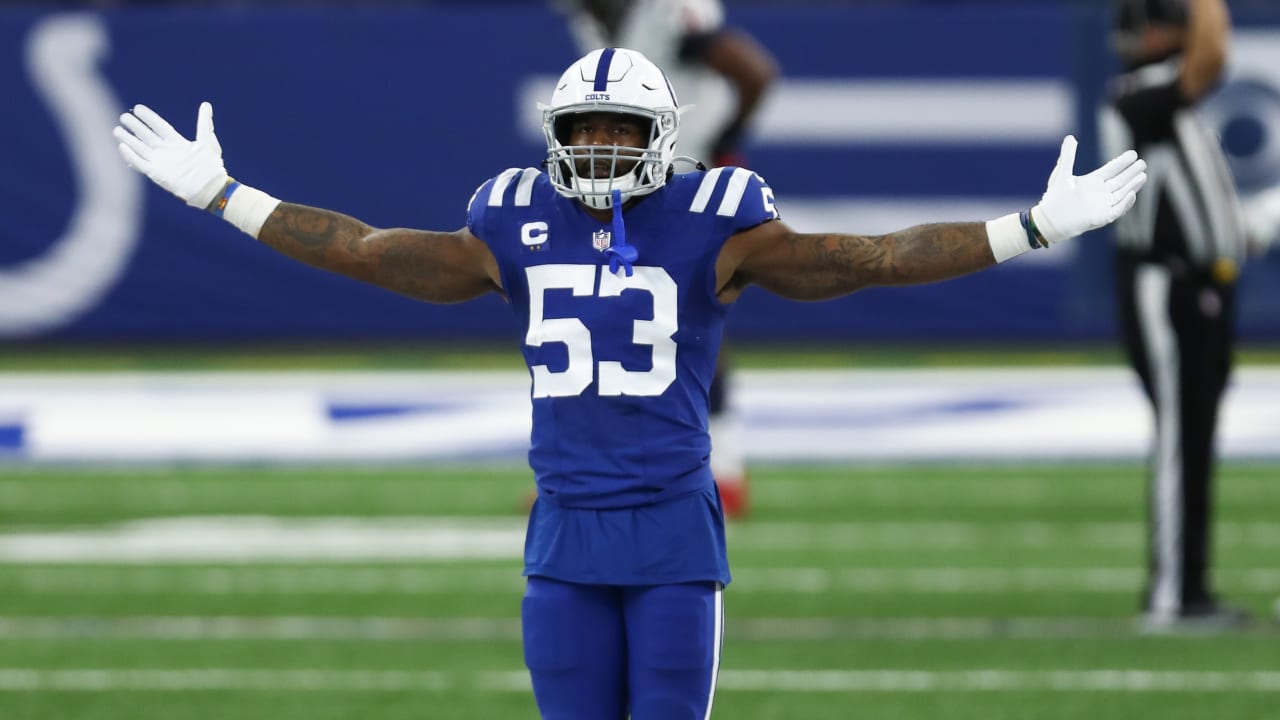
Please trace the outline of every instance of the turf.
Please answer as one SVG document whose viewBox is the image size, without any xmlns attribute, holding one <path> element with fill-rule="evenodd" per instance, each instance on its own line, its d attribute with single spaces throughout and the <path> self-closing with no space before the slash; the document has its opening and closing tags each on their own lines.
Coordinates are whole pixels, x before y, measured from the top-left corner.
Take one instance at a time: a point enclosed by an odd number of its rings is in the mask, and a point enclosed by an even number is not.
<svg viewBox="0 0 1280 720">
<path fill-rule="evenodd" d="M 1221 591 L 1259 614 L 1252 628 L 1223 635 L 1158 637 L 1137 632 L 1133 621 L 1143 562 L 1143 469 L 1136 465 L 928 465 L 894 466 L 771 466 L 754 468 L 754 515 L 729 529 L 735 580 L 726 593 L 727 633 L 715 717 L 750 720 L 770 718 L 1130 718 L 1273 717 L 1280 688 L 1280 635 L 1267 613 L 1280 588 L 1277 465 L 1230 465 L 1222 469 L 1215 568 Z M 166 720 L 189 718 L 536 718 L 523 673 L 517 620 L 521 588 L 518 558 L 182 562 L 18 562 L 0 564 L 0 718 Z M 31 468 L 11 466 L 0 472 L 0 550 L 12 551 L 23 534 L 109 529 L 139 519 L 253 515 L 281 523 L 340 518 L 450 522 L 518 531 L 528 471 L 508 466 L 319 467 Z"/>
</svg>

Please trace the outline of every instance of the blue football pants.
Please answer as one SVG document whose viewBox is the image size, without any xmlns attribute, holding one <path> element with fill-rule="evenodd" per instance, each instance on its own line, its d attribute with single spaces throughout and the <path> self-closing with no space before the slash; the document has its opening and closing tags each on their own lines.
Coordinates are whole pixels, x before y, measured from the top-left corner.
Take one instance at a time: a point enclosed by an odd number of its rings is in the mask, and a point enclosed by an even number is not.
<svg viewBox="0 0 1280 720">
<path fill-rule="evenodd" d="M 542 720 L 706 720 L 710 715 L 720 655 L 723 621 L 722 590 L 717 582 L 705 582 L 647 586 L 614 586 L 567 583 L 543 577 L 529 577 L 522 607 L 524 653 Z"/>
</svg>

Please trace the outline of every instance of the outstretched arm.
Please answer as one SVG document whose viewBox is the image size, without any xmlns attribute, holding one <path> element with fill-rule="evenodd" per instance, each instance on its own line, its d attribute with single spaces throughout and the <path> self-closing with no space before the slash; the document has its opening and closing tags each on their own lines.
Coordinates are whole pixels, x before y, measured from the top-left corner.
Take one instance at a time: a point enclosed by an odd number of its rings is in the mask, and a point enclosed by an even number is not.
<svg viewBox="0 0 1280 720">
<path fill-rule="evenodd" d="M 1226 2 L 1222 0 L 1192 0 L 1188 4 L 1189 15 L 1185 49 L 1180 69 L 1178 83 L 1184 96 L 1191 101 L 1199 100 L 1217 85 L 1226 65 L 1231 35 L 1231 21 Z"/>
<path fill-rule="evenodd" d="M 721 281 L 720 300 L 731 303 L 747 285 L 756 284 L 783 297 L 799 300 L 824 300 L 844 295 L 868 286 L 928 283 L 967 274 L 996 264 L 984 223 L 943 223 L 917 226 L 883 236 L 799 233 L 780 221 L 771 221 L 734 237 L 724 248 L 717 268 Z M 736 265 L 736 272 L 727 274 L 728 265 Z"/>
<path fill-rule="evenodd" d="M 402 229 L 379 229 L 337 212 L 284 202 L 229 178 L 222 164 L 221 149 L 213 130 L 211 105 L 203 102 L 198 113 L 196 140 L 187 140 L 155 112 L 140 104 L 122 116 L 114 132 L 127 163 L 194 207 L 205 208 L 283 254 L 316 267 L 349 276 L 421 300 L 443 303 L 464 301 L 501 288 L 497 264 L 488 247 L 465 228 L 450 233 Z"/>
<path fill-rule="evenodd" d="M 338 273 L 421 300 L 437 303 L 450 303 L 468 300 L 492 291 L 501 291 L 496 262 L 486 245 L 464 228 L 449 233 L 404 229 L 377 229 L 341 213 L 290 203 L 280 203 L 268 217 L 257 236 L 261 242 L 290 257 L 316 267 Z"/>
<path fill-rule="evenodd" d="M 1131 150 L 1084 177 L 1073 175 L 1077 141 L 1068 135 L 1041 202 L 1028 211 L 981 223 L 944 223 L 918 226 L 882 236 L 798 233 L 779 221 L 769 221 L 728 239 L 716 264 L 720 300 L 731 303 L 749 284 L 756 284 L 785 297 L 802 300 L 824 300 L 876 285 L 900 285 L 933 282 L 974 272 L 1036 248 L 1041 248 L 1113 222 L 1134 205 L 1137 192 L 1146 181 L 1145 163 Z"/>
</svg>

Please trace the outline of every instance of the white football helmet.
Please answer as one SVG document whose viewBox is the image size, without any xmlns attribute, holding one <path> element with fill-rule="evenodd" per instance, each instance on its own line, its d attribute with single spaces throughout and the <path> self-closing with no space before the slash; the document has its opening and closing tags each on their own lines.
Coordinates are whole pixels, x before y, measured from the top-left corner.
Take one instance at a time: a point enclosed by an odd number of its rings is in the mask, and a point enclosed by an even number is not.
<svg viewBox="0 0 1280 720">
<path fill-rule="evenodd" d="M 619 48 L 604 48 L 591 52 L 574 63 L 562 74 L 549 104 L 539 106 L 543 116 L 543 127 L 548 149 L 547 166 L 551 182 L 561 195 L 577 199 L 593 209 L 612 208 L 612 190 L 619 190 L 623 202 L 632 197 L 651 193 L 664 185 L 671 170 L 681 114 L 674 92 L 663 71 L 637 51 Z M 593 112 L 617 113 L 638 116 L 650 126 L 648 147 L 638 149 L 612 145 L 567 145 L 570 121 L 574 115 Z M 578 162 L 591 168 L 599 161 L 609 162 L 612 169 L 605 178 L 579 174 Z"/>
</svg>

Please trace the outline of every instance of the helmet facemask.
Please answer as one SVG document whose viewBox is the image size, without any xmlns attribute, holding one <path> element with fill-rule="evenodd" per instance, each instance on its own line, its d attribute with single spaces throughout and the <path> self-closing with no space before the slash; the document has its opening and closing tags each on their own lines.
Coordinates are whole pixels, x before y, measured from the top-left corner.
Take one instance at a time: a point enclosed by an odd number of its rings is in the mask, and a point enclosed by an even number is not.
<svg viewBox="0 0 1280 720">
<path fill-rule="evenodd" d="M 671 166 L 678 117 L 675 110 L 652 111 L 632 106 L 612 106 L 606 103 L 592 103 L 558 108 L 544 108 L 544 131 L 548 147 L 547 166 L 551 183 L 562 194 L 574 198 L 595 209 L 611 208 L 613 190 L 619 190 L 623 201 L 653 192 L 665 184 Z M 614 113 L 629 116 L 648 128 L 647 140 L 643 148 L 621 145 L 570 145 L 570 127 L 576 117 L 588 113 Z"/>
</svg>

